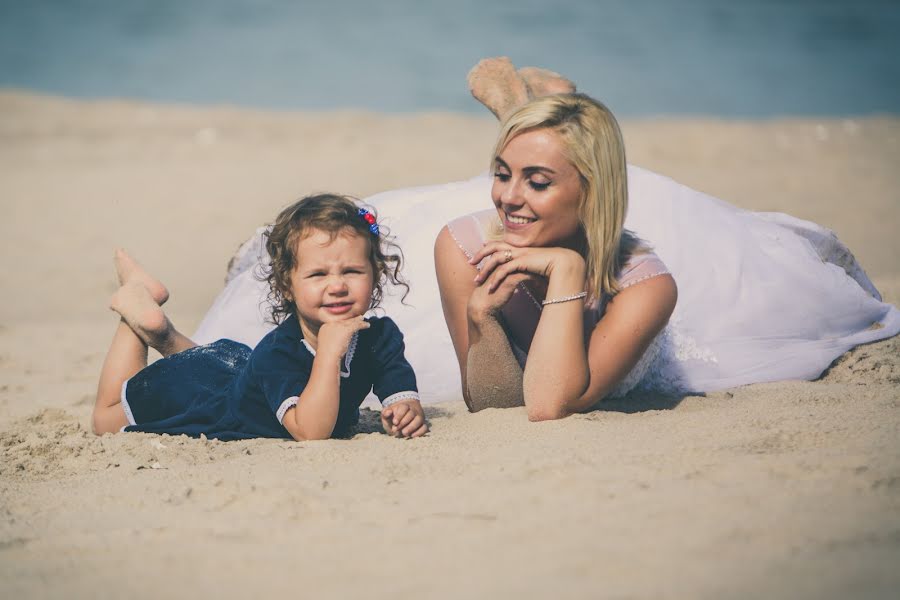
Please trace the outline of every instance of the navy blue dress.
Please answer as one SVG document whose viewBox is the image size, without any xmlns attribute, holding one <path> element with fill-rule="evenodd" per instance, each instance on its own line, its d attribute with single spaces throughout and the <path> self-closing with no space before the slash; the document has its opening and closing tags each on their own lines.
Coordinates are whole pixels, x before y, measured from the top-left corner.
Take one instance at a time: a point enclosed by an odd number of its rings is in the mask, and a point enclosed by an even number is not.
<svg viewBox="0 0 900 600">
<path fill-rule="evenodd" d="M 175 354 L 151 364 L 123 384 L 122 402 L 129 424 L 124 430 L 212 438 L 226 440 L 266 437 L 292 439 L 282 422 L 285 412 L 296 404 L 309 379 L 315 352 L 305 341 L 296 316 L 292 315 L 263 338 L 254 350 L 243 344 L 224 339 Z M 340 408 L 333 436 L 343 435 L 358 422 L 360 405 L 371 390 L 385 406 L 403 400 L 419 398 L 413 369 L 405 358 L 403 335 L 391 318 L 369 318 L 370 327 L 355 334 L 343 359 L 340 375 Z"/>
</svg>

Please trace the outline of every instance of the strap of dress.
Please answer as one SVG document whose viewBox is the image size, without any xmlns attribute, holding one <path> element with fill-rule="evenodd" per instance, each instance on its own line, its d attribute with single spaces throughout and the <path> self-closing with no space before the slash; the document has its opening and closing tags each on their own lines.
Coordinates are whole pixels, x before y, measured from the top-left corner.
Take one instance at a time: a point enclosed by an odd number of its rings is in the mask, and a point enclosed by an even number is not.
<svg viewBox="0 0 900 600">
<path fill-rule="evenodd" d="M 659 257 L 650 251 L 632 256 L 623 266 L 619 274 L 618 281 L 622 289 L 624 289 L 653 277 L 671 273 Z"/>
<path fill-rule="evenodd" d="M 495 210 L 489 209 L 458 217 L 447 224 L 448 230 L 460 249 L 470 258 L 491 238 L 497 236 L 499 229 L 499 224 Z"/>
</svg>

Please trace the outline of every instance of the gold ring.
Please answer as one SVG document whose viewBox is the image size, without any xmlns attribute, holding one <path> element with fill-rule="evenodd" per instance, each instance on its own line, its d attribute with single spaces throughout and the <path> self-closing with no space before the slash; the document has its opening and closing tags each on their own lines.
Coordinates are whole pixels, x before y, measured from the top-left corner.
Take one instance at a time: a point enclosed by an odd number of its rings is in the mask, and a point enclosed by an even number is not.
<svg viewBox="0 0 900 600">
<path fill-rule="evenodd" d="M 504 254 L 504 262 L 508 263 L 513 259 L 511 250 L 507 249 Z"/>
</svg>

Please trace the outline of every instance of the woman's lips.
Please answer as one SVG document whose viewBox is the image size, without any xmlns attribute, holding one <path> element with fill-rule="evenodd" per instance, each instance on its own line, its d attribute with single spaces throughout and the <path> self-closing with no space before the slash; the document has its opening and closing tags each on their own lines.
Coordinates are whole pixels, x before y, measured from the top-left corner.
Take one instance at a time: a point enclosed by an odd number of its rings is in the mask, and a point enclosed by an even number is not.
<svg viewBox="0 0 900 600">
<path fill-rule="evenodd" d="M 515 230 L 527 227 L 536 221 L 536 219 L 505 214 L 504 225 L 507 229 Z"/>
</svg>

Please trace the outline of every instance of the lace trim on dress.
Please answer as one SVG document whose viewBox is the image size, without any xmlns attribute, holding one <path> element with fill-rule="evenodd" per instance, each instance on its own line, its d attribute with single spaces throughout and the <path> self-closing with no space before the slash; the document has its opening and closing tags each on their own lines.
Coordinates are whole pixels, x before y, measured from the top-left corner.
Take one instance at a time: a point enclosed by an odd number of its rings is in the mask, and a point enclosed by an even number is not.
<svg viewBox="0 0 900 600">
<path fill-rule="evenodd" d="M 456 244 L 463 252 L 467 258 L 471 259 L 475 255 L 471 253 L 467 249 L 460 241 L 452 226 L 452 222 L 447 224 L 447 229 Z M 470 216 L 469 218 L 475 218 Z"/>
<path fill-rule="evenodd" d="M 349 344 L 347 353 L 344 355 L 343 366 L 340 371 L 340 375 L 342 378 L 346 378 L 350 377 L 350 366 L 356 350 L 358 342 L 358 332 L 353 334 Z M 316 355 L 316 350 L 310 345 L 306 339 L 301 340 L 307 350 L 315 357 Z"/>
<path fill-rule="evenodd" d="M 649 279 L 663 275 L 668 275 L 671 273 L 666 270 L 656 272 L 642 276 L 634 280 L 628 282 L 621 286 L 621 289 L 626 289 L 636 284 L 640 283 Z"/>
<path fill-rule="evenodd" d="M 701 347 L 695 338 L 685 333 L 679 317 L 673 317 L 668 324 L 653 341 L 636 365 L 608 396 L 613 397 L 621 397 L 634 390 L 668 393 L 682 393 L 692 391 L 684 380 L 685 363 L 698 362 L 718 364 L 718 358 L 710 348 Z"/>
<path fill-rule="evenodd" d="M 417 391 L 403 391 L 402 392 L 398 392 L 389 396 L 382 401 L 382 406 L 386 408 L 387 407 L 398 402 L 406 400 L 421 400 Z"/>
<path fill-rule="evenodd" d="M 283 401 L 276 412 L 276 416 L 279 422 L 283 425 L 283 420 L 286 413 L 289 409 L 297 405 L 299 400 L 299 396 L 292 396 Z"/>
</svg>

